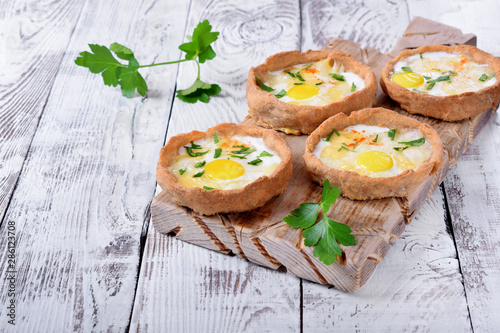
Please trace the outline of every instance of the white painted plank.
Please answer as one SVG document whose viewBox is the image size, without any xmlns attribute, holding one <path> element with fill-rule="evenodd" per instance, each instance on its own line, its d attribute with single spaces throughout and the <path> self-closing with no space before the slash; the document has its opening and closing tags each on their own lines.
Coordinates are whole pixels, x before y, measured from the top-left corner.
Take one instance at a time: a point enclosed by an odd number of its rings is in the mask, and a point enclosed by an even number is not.
<svg viewBox="0 0 500 333">
<path fill-rule="evenodd" d="M 453 229 L 473 328 L 477 332 L 495 332 L 500 326 L 500 317 L 497 310 L 500 305 L 500 242 L 500 180 L 498 166 L 500 155 L 498 147 L 500 142 L 499 119 L 498 113 L 473 143 L 443 183 L 446 191 Z M 451 2 L 433 1 L 411 1 L 409 5 L 411 15 L 423 16 L 458 28 L 465 32 L 476 33 L 478 47 L 496 56 L 500 56 L 500 24 L 497 18 L 500 11 L 500 2 L 492 0 L 473 2 L 464 0 Z"/>
<path fill-rule="evenodd" d="M 408 227 L 376 270 L 373 276 L 359 292 L 348 294 L 304 281 L 304 299 L 303 320 L 304 332 L 316 332 L 320 326 L 325 331 L 333 330 L 366 332 L 371 331 L 397 332 L 406 331 L 440 331 L 463 332 L 470 330 L 470 321 L 455 248 L 452 237 L 446 232 L 444 202 L 443 195 L 437 191 L 423 208 L 415 220 Z M 409 21 L 405 2 L 357 2 L 344 7 L 333 2 L 319 1 L 307 1 L 303 9 L 303 21 L 315 35 L 303 34 L 303 46 L 318 48 L 322 46 L 314 43 L 324 40 L 323 35 L 351 39 L 365 46 L 372 46 L 386 52 L 390 50 L 401 36 Z M 442 318 L 454 318 L 452 324 Z M 331 22 L 324 29 L 323 21 Z M 322 28 L 314 26 L 318 21 Z M 328 12 L 328 18 L 323 16 Z"/>
<path fill-rule="evenodd" d="M 17 301 L 16 327 L 8 326 L 9 331 L 40 332 L 103 331 L 124 331 L 128 328 L 137 280 L 142 229 L 148 222 L 148 207 L 155 189 L 155 169 L 159 150 L 163 143 L 174 89 L 177 66 L 151 68 L 143 71 L 151 90 L 147 99 L 122 97 L 119 89 L 104 86 L 101 78 L 74 64 L 74 60 L 80 51 L 88 49 L 87 43 L 109 44 L 117 40 L 135 50 L 137 58 L 146 64 L 156 60 L 178 59 L 180 51 L 171 46 L 180 44 L 184 35 L 184 24 L 189 5 L 184 2 L 144 1 L 87 1 L 61 65 L 17 187 L 4 221 L 15 221 L 17 230 Z M 5 276 L 7 252 L 2 250 L 0 254 L 1 276 Z M 0 302 L 7 305 L 6 284 L 1 283 Z M 6 249 L 5 222 L 1 229 L 0 247 Z M 5 319 L 5 307 L 1 307 L 0 314 Z M 53 34 L 51 38 L 57 39 L 59 34 Z"/>
<path fill-rule="evenodd" d="M 132 318 L 131 331 L 178 332 L 184 331 L 225 332 L 254 331 L 277 332 L 298 332 L 300 328 L 300 280 L 293 276 L 258 266 L 240 258 L 220 254 L 182 242 L 170 236 L 158 234 L 151 225 L 149 231 L 139 279 L 138 291 Z M 231 1 L 196 1 L 192 2 L 187 32 L 191 31 L 198 22 L 208 19 L 216 31 L 222 32 L 214 46 L 217 57 L 201 66 L 201 77 L 207 81 L 220 84 L 222 91 L 221 97 L 213 97 L 208 104 L 187 104 L 175 99 L 168 133 L 168 137 L 195 129 L 202 130 L 222 122 L 240 122 L 248 112 L 245 100 L 245 84 L 250 67 L 260 64 L 270 55 L 285 50 L 299 49 L 300 8 L 297 2 L 283 1 L 256 1 L 235 3 Z M 180 69 L 176 87 L 185 88 L 191 84 L 192 78 L 196 76 L 195 67 L 183 64 Z"/>
<path fill-rule="evenodd" d="M 3 218 L 20 173 L 44 106 L 46 102 L 73 29 L 79 16 L 83 4 L 81 0 L 42 2 L 35 0 L 22 0 L 20 1 L 0 1 L 0 9 L 0 148 L 0 220 Z M 55 34 L 59 38 L 52 38 Z"/>
</svg>

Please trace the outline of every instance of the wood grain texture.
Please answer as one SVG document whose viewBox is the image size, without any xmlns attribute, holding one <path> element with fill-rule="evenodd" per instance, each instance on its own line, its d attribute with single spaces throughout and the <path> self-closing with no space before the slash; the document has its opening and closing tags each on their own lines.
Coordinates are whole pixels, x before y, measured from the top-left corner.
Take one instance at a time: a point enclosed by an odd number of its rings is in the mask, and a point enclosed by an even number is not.
<svg viewBox="0 0 500 333">
<path fill-rule="evenodd" d="M 158 196 L 152 203 L 152 217 L 155 228 L 163 234 L 179 228 L 178 238 L 215 250 L 226 252 L 230 249 L 237 249 L 240 256 L 256 263 L 276 269 L 282 264 L 292 274 L 315 282 L 332 285 L 341 290 L 355 291 L 365 284 L 377 265 L 386 255 L 389 249 L 389 244 L 399 238 L 406 224 L 410 222 L 459 158 L 471 138 L 469 134 L 475 126 L 480 126 L 492 116 L 493 110 L 478 116 L 478 120 L 449 123 L 423 117 L 417 117 L 420 121 L 428 123 L 435 128 L 440 135 L 446 151 L 445 163 L 436 174 L 430 177 L 407 197 L 365 201 L 353 201 L 342 197 L 333 207 L 329 214 L 332 219 L 350 226 L 358 242 L 357 246 L 343 247 L 345 258 L 327 267 L 312 255 L 312 249 L 304 246 L 301 232 L 290 227 L 281 219 L 303 202 L 318 202 L 321 194 L 320 188 L 312 183 L 306 173 L 302 157 L 306 137 L 283 136 L 293 151 L 294 174 L 285 192 L 262 207 L 251 212 L 240 214 L 219 214 L 213 217 L 200 216 L 186 209 L 183 216 L 167 196 Z M 329 48 L 340 50 L 348 49 L 359 50 L 350 53 L 358 56 L 358 60 L 364 60 L 378 75 L 389 58 L 373 49 L 368 50 L 360 49 L 358 44 L 338 39 L 329 41 Z M 441 42 L 460 34 L 459 30 L 440 27 L 444 32 Z M 421 27 L 416 20 L 407 30 L 408 35 L 416 27 Z M 171 209 L 175 210 L 176 219 L 169 218 Z M 252 120 L 249 116 L 243 123 L 253 125 Z M 230 237 L 235 231 L 238 238 Z M 383 96 L 379 96 L 380 101 L 387 100 Z M 221 220 L 229 221 L 221 226 Z M 420 20 L 424 25 L 428 22 Z M 201 231 L 192 231 L 197 228 Z M 197 236 L 202 236 L 198 241 Z"/>
<path fill-rule="evenodd" d="M 0 220 L 2 220 L 16 184 L 41 115 L 60 65 L 72 31 L 79 17 L 84 1 L 77 0 L 45 2 L 25 0 L 21 1 L 0 1 L 0 45 L 2 49 L 0 56 L 0 140 L 2 147 L 0 151 Z M 55 34 L 59 38 L 52 38 Z"/>
<path fill-rule="evenodd" d="M 55 56 L 63 59 L 16 189 L 4 221 L 15 221 L 17 230 L 17 318 L 15 327 L 9 325 L 6 329 L 25 332 L 124 331 L 128 328 L 136 287 L 142 234 L 149 221 L 149 204 L 155 189 L 155 166 L 159 150 L 163 143 L 175 84 L 170 78 L 175 77 L 178 66 L 143 70 L 150 88 L 149 98 L 124 99 L 119 89 L 103 86 L 102 78 L 74 64 L 74 60 L 81 51 L 88 49 L 87 43 L 109 44 L 116 40 L 134 49 L 138 60 L 147 64 L 158 59 L 179 59 L 180 51 L 170 46 L 180 44 L 184 35 L 184 20 L 189 8 L 185 2 L 130 1 L 124 6 L 117 2 L 99 1 L 87 1 L 74 31 L 67 50 L 54 50 Z M 0 300 L 2 304 L 7 304 L 6 284 L 1 284 Z M 5 276 L 7 251 L 1 251 L 2 276 Z M 2 236 L 0 244 L 3 249 L 7 248 L 6 239 Z M 6 235 L 5 222 L 1 229 L 2 235 Z M 5 318 L 5 306 L 0 313 Z M 57 39 L 58 33 L 50 37 Z M 69 32 L 64 29 L 62 36 Z"/>
<path fill-rule="evenodd" d="M 154 228 L 150 228 L 140 274 L 130 331 L 157 331 L 178 332 L 182 331 L 237 332 L 241 331 L 296 332 L 300 331 L 300 280 L 283 272 L 265 269 L 234 256 L 225 256 L 205 249 L 181 242 L 171 236 L 158 233 Z M 285 50 L 298 49 L 300 44 L 300 15 L 298 1 L 256 1 L 252 2 L 212 1 L 197 0 L 192 2 L 189 14 L 187 31 L 191 30 L 200 20 L 208 19 L 215 30 L 222 33 L 214 45 L 216 58 L 202 65 L 201 79 L 219 83 L 222 89 L 221 95 L 212 98 L 208 104 L 187 104 L 175 99 L 167 137 L 183 132 L 206 129 L 222 122 L 241 122 L 248 112 L 245 100 L 245 86 L 249 68 L 264 61 L 269 55 Z M 225 246 L 219 239 L 228 238 L 237 242 L 239 235 L 236 230 L 226 229 L 227 221 L 217 220 L 217 228 L 206 229 L 206 221 L 192 215 L 193 228 L 173 228 L 178 234 L 200 239 L 204 245 L 225 253 L 230 250 L 237 255 L 243 256 L 238 244 Z M 195 76 L 195 68 L 184 64 L 180 68 L 177 87 L 183 88 L 191 84 L 188 78 Z M 178 217 L 177 207 L 173 206 L 169 219 Z"/>
</svg>

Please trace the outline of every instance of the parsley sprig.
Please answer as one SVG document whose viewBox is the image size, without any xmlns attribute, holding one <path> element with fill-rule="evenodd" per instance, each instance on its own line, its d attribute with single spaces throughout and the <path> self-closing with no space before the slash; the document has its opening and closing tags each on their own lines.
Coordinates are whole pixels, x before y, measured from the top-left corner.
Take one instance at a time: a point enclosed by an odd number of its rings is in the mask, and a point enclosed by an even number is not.
<svg viewBox="0 0 500 333">
<path fill-rule="evenodd" d="M 327 217 L 327 213 L 330 208 L 331 204 L 335 203 L 340 194 L 340 191 L 337 186 L 330 187 L 329 179 L 325 179 L 323 186 L 322 198 L 320 203 L 302 203 L 299 208 L 292 211 L 291 214 L 282 219 L 293 228 L 300 228 L 303 230 L 302 234 L 305 246 L 315 246 L 312 254 L 325 264 L 330 265 L 342 254 L 342 250 L 339 245 L 339 243 L 347 246 L 352 245 L 356 245 L 356 239 L 351 233 L 351 228 L 345 224 L 336 222 Z M 320 208 L 322 212 L 322 218 L 317 222 Z"/>
<path fill-rule="evenodd" d="M 75 63 L 80 66 L 88 68 L 92 73 L 101 74 L 106 85 L 115 87 L 120 84 L 123 96 L 131 98 L 136 90 L 141 96 L 145 96 L 148 90 L 148 86 L 143 77 L 139 72 L 139 68 L 158 66 L 179 63 L 189 61 L 195 61 L 198 68 L 198 74 L 196 80 L 189 88 L 177 91 L 176 96 L 184 102 L 193 103 L 199 101 L 207 103 L 211 96 L 218 95 L 221 91 L 220 85 L 214 84 L 209 84 L 200 80 L 200 64 L 212 59 L 216 56 L 211 44 L 217 40 L 219 32 L 211 32 L 212 27 L 206 19 L 197 25 L 193 32 L 192 36 L 188 36 L 189 42 L 181 44 L 178 48 L 186 53 L 185 58 L 181 60 L 144 65 L 140 65 L 132 51 L 127 47 L 117 43 L 112 43 L 109 48 L 105 46 L 96 44 L 89 44 L 91 52 L 84 51 L 75 59 Z M 120 59 L 129 62 L 125 64 L 116 59 L 113 53 Z"/>
</svg>

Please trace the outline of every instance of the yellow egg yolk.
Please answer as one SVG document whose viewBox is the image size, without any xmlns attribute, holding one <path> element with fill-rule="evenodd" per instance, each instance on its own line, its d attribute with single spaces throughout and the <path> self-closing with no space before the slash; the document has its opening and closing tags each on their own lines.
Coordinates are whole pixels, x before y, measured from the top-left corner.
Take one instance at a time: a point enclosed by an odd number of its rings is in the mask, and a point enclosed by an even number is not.
<svg viewBox="0 0 500 333">
<path fill-rule="evenodd" d="M 390 155 L 384 152 L 378 151 L 372 150 L 374 151 L 368 151 L 361 154 L 357 157 L 356 162 L 361 168 L 374 172 L 378 172 L 390 170 L 393 166 L 393 161 Z"/>
<path fill-rule="evenodd" d="M 317 95 L 318 94 L 320 90 L 318 87 L 306 84 L 302 84 L 304 85 L 296 85 L 290 89 L 287 93 L 287 95 L 291 98 L 298 100 L 302 100 L 310 98 Z"/>
<path fill-rule="evenodd" d="M 405 87 L 406 88 L 412 88 L 417 87 L 424 83 L 424 79 L 422 75 L 416 73 L 410 72 L 404 72 L 402 73 L 397 73 L 393 75 L 392 80 L 394 82 L 401 86 Z"/>
<path fill-rule="evenodd" d="M 207 177 L 213 180 L 230 180 L 235 179 L 243 175 L 245 171 L 243 166 L 237 162 L 232 160 L 222 159 L 218 159 L 220 160 L 215 160 L 207 164 L 205 169 L 205 173 Z"/>
</svg>

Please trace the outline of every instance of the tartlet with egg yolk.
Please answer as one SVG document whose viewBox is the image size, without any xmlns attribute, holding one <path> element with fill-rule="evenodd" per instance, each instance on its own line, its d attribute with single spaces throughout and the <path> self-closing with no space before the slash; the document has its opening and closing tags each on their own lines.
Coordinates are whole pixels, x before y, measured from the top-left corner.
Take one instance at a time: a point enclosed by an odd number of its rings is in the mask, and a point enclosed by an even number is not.
<svg viewBox="0 0 500 333">
<path fill-rule="evenodd" d="M 246 98 L 250 115 L 258 125 L 267 128 L 272 128 L 290 134 L 310 133 L 329 117 L 338 113 L 349 113 L 355 110 L 371 107 L 374 103 L 377 86 L 375 75 L 370 68 L 346 53 L 338 51 L 309 51 L 302 53 L 298 51 L 283 52 L 270 56 L 262 65 L 250 68 L 246 89 Z M 285 77 L 297 81 L 285 92 L 297 101 L 286 102 L 276 97 L 278 90 L 271 92 L 262 90 L 256 78 L 264 82 L 269 74 L 278 71 L 283 72 Z M 334 91 L 329 95 L 333 95 L 334 99 L 326 105 L 304 105 L 304 99 L 320 92 L 329 81 L 335 85 L 345 85 L 349 75 L 358 77 L 363 84 L 362 88 L 348 84 L 346 91 Z M 316 66 L 320 62 L 326 63 L 328 72 L 319 74 L 330 78 L 326 80 L 314 74 L 319 72 Z M 330 76 L 331 73 L 336 74 L 346 74 L 346 81 L 340 81 Z M 296 72 L 305 73 L 303 81 L 295 76 Z M 298 66 L 302 66 L 302 70 L 293 70 Z"/>
<path fill-rule="evenodd" d="M 203 215 L 212 215 L 218 213 L 241 212 L 250 210 L 260 207 L 273 197 L 283 193 L 292 174 L 292 155 L 288 144 L 274 131 L 254 126 L 246 126 L 229 123 L 223 123 L 209 129 L 205 132 L 197 131 L 177 135 L 171 138 L 161 150 L 156 175 L 158 183 L 171 197 L 176 203 L 182 206 L 186 206 Z M 258 176 L 244 184 L 231 189 L 222 189 L 194 184 L 181 183 L 179 176 L 185 172 L 183 176 L 192 177 L 205 177 L 214 184 L 213 181 L 219 179 L 223 182 L 237 178 L 244 174 L 242 164 L 254 167 L 247 154 L 254 149 L 241 148 L 244 146 L 230 144 L 227 148 L 228 152 L 225 156 L 224 148 L 215 149 L 196 146 L 196 142 L 204 142 L 224 140 L 226 145 L 232 137 L 243 137 L 251 144 L 252 139 L 258 139 L 263 142 L 266 148 L 277 155 L 279 161 L 270 174 Z M 190 155 L 196 168 L 201 171 L 196 175 L 191 175 L 187 172 L 173 169 L 174 164 L 187 152 L 186 146 L 191 150 Z M 209 155 L 213 161 L 208 163 L 201 162 L 200 158 Z M 252 161 L 265 160 L 270 153 L 261 154 L 262 156 Z M 199 176 L 204 170 L 206 175 Z M 233 152 L 243 152 L 238 154 Z"/>
<path fill-rule="evenodd" d="M 316 183 L 323 184 L 325 178 L 340 188 L 342 195 L 355 200 L 377 199 L 388 197 L 402 197 L 406 196 L 429 176 L 440 169 L 443 159 L 443 147 L 436 131 L 431 127 L 416 120 L 383 108 L 373 108 L 354 112 L 349 115 L 339 114 L 331 117 L 321 124 L 309 137 L 306 141 L 304 159 L 307 173 Z M 422 139 L 413 141 L 427 144 L 427 154 L 424 158 L 418 157 L 419 163 L 411 163 L 412 149 L 421 156 L 421 152 L 416 151 L 418 147 L 414 147 L 406 141 L 409 135 L 414 132 Z M 354 168 L 336 168 L 328 166 L 328 158 L 342 159 L 351 157 L 358 154 L 353 163 Z M 342 135 L 348 135 L 348 129 L 361 124 L 369 129 L 386 129 L 367 134 L 363 134 L 364 130 L 358 130 L 358 136 L 343 139 Z M 327 153 L 326 160 L 314 149 L 325 143 L 330 145 L 322 151 Z M 396 165 L 403 164 L 402 170 L 396 170 Z M 386 130 L 391 130 L 395 133 L 392 137 Z M 391 146 L 384 152 L 383 148 L 386 144 Z M 395 170 L 394 175 L 379 172 L 389 172 Z M 409 161 L 404 158 L 410 156 Z M 332 142 L 339 139 L 336 143 Z"/>
<path fill-rule="evenodd" d="M 419 114 L 447 121 L 457 121 L 471 118 L 496 106 L 500 101 L 500 58 L 491 55 L 473 46 L 463 45 L 452 47 L 441 45 L 431 45 L 403 51 L 394 59 L 386 64 L 381 73 L 380 83 L 383 90 L 394 100 L 400 103 L 402 109 L 414 114 Z M 448 60 L 430 59 L 440 54 L 449 54 Z M 405 74 L 398 64 L 403 64 L 408 60 L 414 64 L 411 66 L 407 65 Z M 438 93 L 434 90 L 442 90 Z"/>
</svg>

